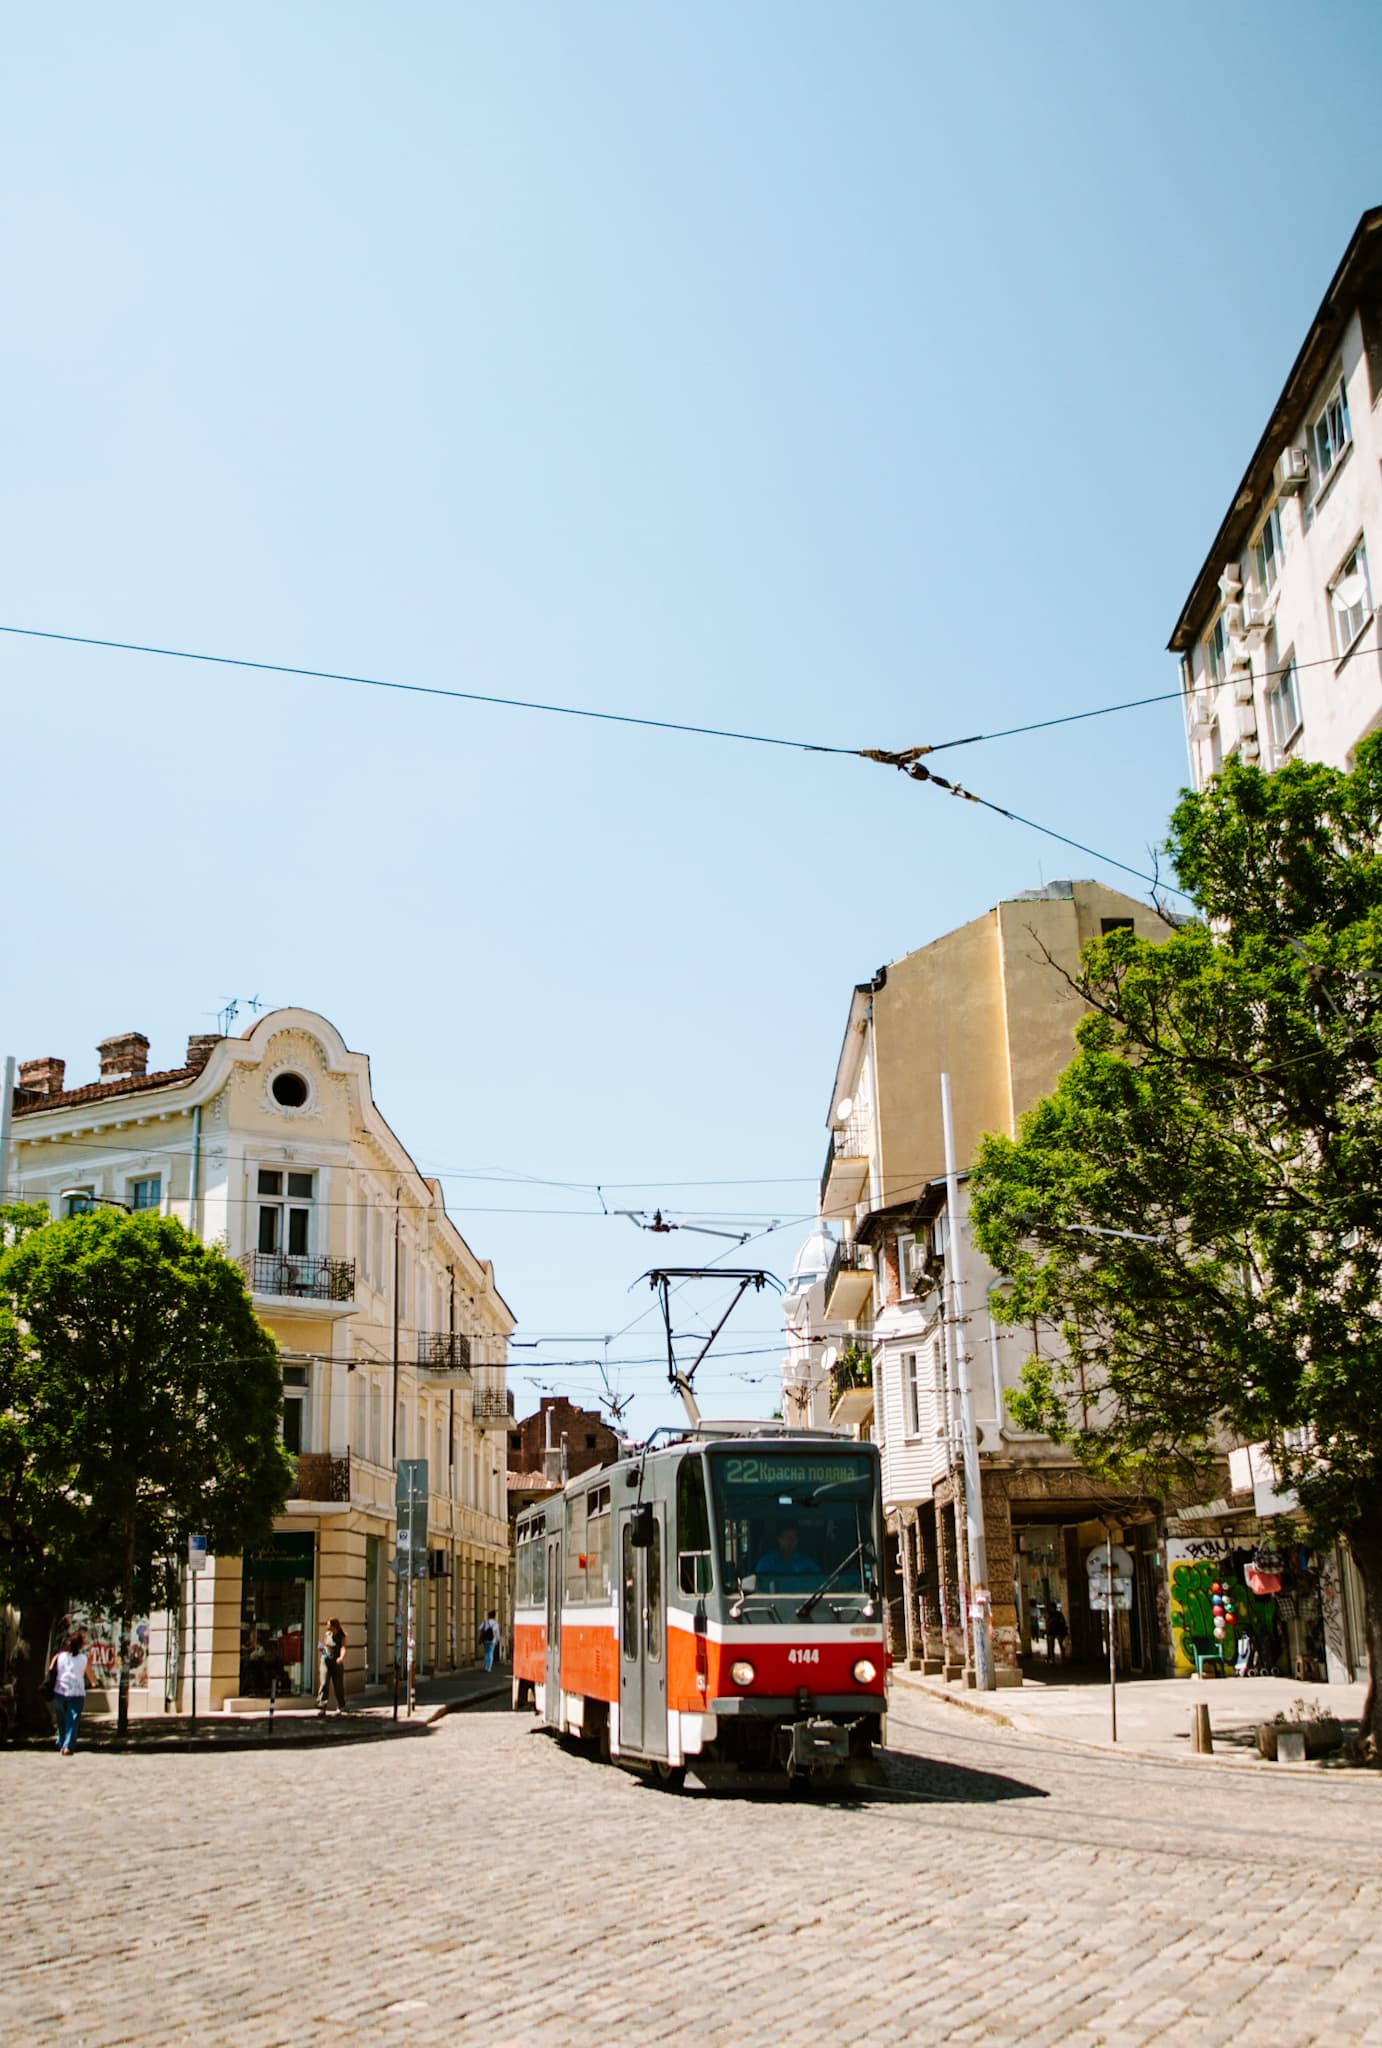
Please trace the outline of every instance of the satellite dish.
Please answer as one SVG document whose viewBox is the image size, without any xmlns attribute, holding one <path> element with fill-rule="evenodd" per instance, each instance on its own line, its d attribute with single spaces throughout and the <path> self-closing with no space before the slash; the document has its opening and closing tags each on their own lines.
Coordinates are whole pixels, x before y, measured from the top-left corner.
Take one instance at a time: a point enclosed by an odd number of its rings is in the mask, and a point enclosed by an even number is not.
<svg viewBox="0 0 1382 2048">
<path fill-rule="evenodd" d="M 842 1097 L 836 1105 L 835 1114 L 835 1121 L 839 1124 L 844 1124 L 853 1112 L 854 1102 L 851 1096 L 846 1095 Z"/>
<path fill-rule="evenodd" d="M 1364 600 L 1366 593 L 1366 581 L 1361 571 L 1355 570 L 1341 579 L 1332 589 L 1331 599 L 1336 611 L 1348 611 Z"/>
</svg>

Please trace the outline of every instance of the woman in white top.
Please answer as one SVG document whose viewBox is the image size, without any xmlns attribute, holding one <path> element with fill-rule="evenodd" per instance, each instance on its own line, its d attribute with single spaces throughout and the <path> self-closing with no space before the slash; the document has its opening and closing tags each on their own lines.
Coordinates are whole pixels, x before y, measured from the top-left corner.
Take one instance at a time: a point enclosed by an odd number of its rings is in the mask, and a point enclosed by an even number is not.
<svg viewBox="0 0 1382 2048">
<path fill-rule="evenodd" d="M 85 1701 L 89 1662 L 85 1649 L 85 1634 L 79 1630 L 70 1635 L 64 1648 L 58 1651 L 49 1668 L 55 1671 L 55 1690 L 53 1702 L 57 1726 L 57 1752 L 71 1756 L 74 1752 L 79 1720 Z"/>
</svg>

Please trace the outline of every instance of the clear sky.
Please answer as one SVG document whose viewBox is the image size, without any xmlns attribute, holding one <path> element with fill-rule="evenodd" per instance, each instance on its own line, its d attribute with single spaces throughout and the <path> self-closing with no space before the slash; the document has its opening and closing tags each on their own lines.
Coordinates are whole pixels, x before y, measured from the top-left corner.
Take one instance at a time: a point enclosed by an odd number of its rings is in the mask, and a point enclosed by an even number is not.
<svg viewBox="0 0 1382 2048">
<path fill-rule="evenodd" d="M 12 14 L 4 62 L 3 621 L 858 746 L 908 746 L 1175 687 L 1164 641 L 1359 213 L 1382 198 L 1382 11 L 1375 5 L 949 7 L 785 0 L 708 4 L 94 6 Z M 727 1250 L 711 1237 L 645 1237 L 597 1201 L 759 1225 L 813 1211 L 834 1065 L 853 983 L 1023 886 L 1112 869 L 875 765 L 9 638 L 3 641 L 3 1051 L 66 1056 L 72 1083 L 95 1077 L 97 1039 L 138 1027 L 167 1065 L 232 996 L 321 1009 L 371 1061 L 377 1098 L 536 1340 L 518 1393 L 590 1386 L 597 1338 L 646 1313 L 642 1271 Z M 944 765 L 982 794 L 1141 868 L 1185 774 L 1175 704 L 951 754 Z M 704 1391 L 717 1412 L 768 1412 L 776 1401 L 777 1315 L 757 1300 L 730 1326 Z M 625 1366 L 632 1428 L 668 1419 L 655 1366 Z M 801 1222 L 745 1250 L 787 1273 Z M 653 1358 L 647 1318 L 609 1356 Z"/>
</svg>

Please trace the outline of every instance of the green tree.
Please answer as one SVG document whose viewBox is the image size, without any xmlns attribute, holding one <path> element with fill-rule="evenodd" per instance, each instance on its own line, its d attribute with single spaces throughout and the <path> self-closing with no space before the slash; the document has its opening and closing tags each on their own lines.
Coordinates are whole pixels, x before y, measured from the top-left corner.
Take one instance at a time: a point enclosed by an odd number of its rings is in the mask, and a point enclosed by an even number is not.
<svg viewBox="0 0 1382 2048">
<path fill-rule="evenodd" d="M 26 1230 L 0 1257 L 0 1368 L 10 1375 L 1 1392 L 7 1525 L 15 1540 L 0 1569 L 15 1604 L 117 1598 L 121 1625 L 119 1728 L 127 1728 L 130 1637 L 137 1581 L 152 1601 L 172 1599 L 188 1531 L 205 1532 L 212 1550 L 239 1551 L 266 1536 L 286 1497 L 292 1470 L 279 1435 L 282 1383 L 276 1343 L 255 1317 L 238 1268 L 169 1217 L 102 1210 Z"/>
<path fill-rule="evenodd" d="M 1202 914 L 1156 945 L 1119 930 L 1088 947 L 1075 985 L 1091 1007 L 1077 1031 L 1077 1053 L 1052 1094 L 1023 1117 L 1016 1141 L 990 1136 L 980 1148 L 972 1188 L 974 1230 L 984 1252 L 1013 1281 L 1003 1313 L 1014 1323 L 1046 1322 L 1063 1340 L 1058 1355 L 1030 1361 L 1012 1405 L 1021 1422 L 1066 1442 L 1093 1472 L 1165 1491 L 1201 1478 L 1230 1441 L 1266 1441 L 1320 1540 L 1346 1535 L 1363 1583 L 1372 1682 L 1365 1712 L 1373 1746 L 1382 1750 L 1382 880 L 1382 739 L 1371 739 L 1351 773 L 1295 762 L 1270 775 L 1232 759 L 1202 794 L 1184 796 L 1173 816 L 1169 848 L 1177 875 Z"/>
</svg>

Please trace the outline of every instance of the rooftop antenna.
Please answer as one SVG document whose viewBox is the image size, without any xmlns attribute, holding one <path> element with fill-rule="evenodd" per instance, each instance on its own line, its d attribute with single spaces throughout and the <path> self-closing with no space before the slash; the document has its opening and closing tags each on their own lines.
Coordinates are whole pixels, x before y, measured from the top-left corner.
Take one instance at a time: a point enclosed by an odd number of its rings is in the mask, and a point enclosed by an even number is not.
<svg viewBox="0 0 1382 2048">
<path fill-rule="evenodd" d="M 698 1427 L 702 1420 L 693 1387 L 695 1374 L 734 1310 L 750 1287 L 760 1293 L 768 1284 L 782 1292 L 782 1283 L 763 1269 L 728 1269 L 713 1267 L 654 1269 L 643 1276 L 658 1294 L 666 1333 L 669 1383 L 680 1396 L 692 1427 Z M 732 1298 L 689 1366 L 683 1368 L 676 1359 L 671 1307 L 672 1282 L 686 1283 L 693 1280 L 736 1281 L 738 1285 Z"/>
</svg>

